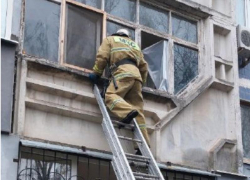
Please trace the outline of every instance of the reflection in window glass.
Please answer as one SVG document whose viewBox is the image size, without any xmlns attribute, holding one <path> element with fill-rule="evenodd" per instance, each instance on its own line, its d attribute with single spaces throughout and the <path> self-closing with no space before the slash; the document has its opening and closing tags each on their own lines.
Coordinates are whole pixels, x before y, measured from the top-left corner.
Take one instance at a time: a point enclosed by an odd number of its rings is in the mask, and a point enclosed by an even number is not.
<svg viewBox="0 0 250 180">
<path fill-rule="evenodd" d="M 1 0 L 1 37 L 5 37 L 6 23 L 7 10 L 8 2 L 7 0 Z"/>
<path fill-rule="evenodd" d="M 169 32 L 168 31 L 168 12 L 158 9 L 157 9 L 152 6 L 142 3 L 140 5 L 140 24 L 144 25 L 159 31 L 165 33 Z"/>
<path fill-rule="evenodd" d="M 240 87 L 239 91 L 240 95 L 240 99 L 245 101 L 249 101 L 250 103 L 250 89 L 249 88 L 241 87 Z"/>
<path fill-rule="evenodd" d="M 250 106 L 244 105 L 241 104 L 241 111 L 242 127 L 242 138 L 244 153 L 244 157 L 249 158 L 250 158 L 250 140 L 249 142 L 250 136 Z"/>
<path fill-rule="evenodd" d="M 250 81 L 250 63 L 248 64 L 247 65 L 243 67 L 244 66 L 239 65 L 239 76 L 240 78 L 249 79 Z M 241 59 L 239 59 L 239 62 L 243 60 Z"/>
<path fill-rule="evenodd" d="M 101 9 L 101 5 L 102 1 L 100 0 L 75 0 L 77 1 L 90 6 Z"/>
<path fill-rule="evenodd" d="M 243 26 L 245 26 L 245 0 L 237 0 L 236 7 L 236 17 L 237 23 Z"/>
<path fill-rule="evenodd" d="M 115 180 L 117 179 L 113 170 L 110 160 L 101 159 L 97 158 L 89 157 L 85 157 L 63 153 L 61 153 L 54 151 L 47 151 L 39 148 L 40 152 L 34 150 L 36 149 L 21 146 L 20 153 L 20 157 L 18 174 L 18 180 L 29 180 L 33 179 L 40 180 L 82 180 L 89 179 L 94 180 L 98 179 L 107 180 Z"/>
<path fill-rule="evenodd" d="M 122 28 L 128 29 L 130 33 L 131 39 L 133 39 L 134 41 L 135 37 L 135 33 L 133 29 L 129 28 L 119 24 L 112 22 L 108 21 L 107 24 L 107 36 L 109 36 L 113 34 L 118 30 Z"/>
<path fill-rule="evenodd" d="M 179 16 L 173 15 L 172 18 L 172 34 L 177 37 L 179 38 L 190 42 L 197 43 L 197 23 L 183 18 Z"/>
<path fill-rule="evenodd" d="M 192 79 L 198 75 L 198 52 L 195 50 L 175 44 L 174 47 L 174 79 L 175 93 L 179 92 L 179 91 L 187 85 Z"/>
<path fill-rule="evenodd" d="M 103 17 L 102 15 L 86 9 L 80 8 L 76 6 L 71 5 L 67 5 L 67 17 L 66 52 L 66 63 L 84 68 L 91 69 L 94 65 L 95 58 L 97 50 L 100 44 L 102 37 L 102 21 Z"/>
<path fill-rule="evenodd" d="M 18 179 L 22 180 L 31 179 L 66 179 L 70 177 L 70 168 L 71 160 L 67 159 L 59 159 L 55 157 L 55 152 L 53 156 L 45 155 L 38 154 L 33 151 L 29 153 L 23 152 L 21 148 L 21 160 L 19 166 L 19 172 Z"/>
<path fill-rule="evenodd" d="M 105 11 L 115 16 L 122 17 L 120 18 L 126 19 L 130 21 L 135 21 L 136 9 L 136 1 L 134 0 L 105 0 Z"/>
<path fill-rule="evenodd" d="M 57 63 L 58 59 L 58 44 L 59 32 L 60 10 L 60 5 L 44 0 L 26 0 L 25 18 L 24 46 L 24 51 L 25 49 L 26 54 L 33 55 L 37 57 L 48 59 Z"/>
</svg>

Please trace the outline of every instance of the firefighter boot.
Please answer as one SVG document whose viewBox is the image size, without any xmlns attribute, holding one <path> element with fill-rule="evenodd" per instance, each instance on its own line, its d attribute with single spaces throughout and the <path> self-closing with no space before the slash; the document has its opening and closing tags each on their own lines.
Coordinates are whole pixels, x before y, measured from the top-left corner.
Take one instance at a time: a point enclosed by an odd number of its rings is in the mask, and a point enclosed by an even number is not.
<svg viewBox="0 0 250 180">
<path fill-rule="evenodd" d="M 129 113 L 128 114 L 124 119 L 123 118 L 121 122 L 126 124 L 130 124 L 133 119 L 134 118 L 139 114 L 137 110 L 133 110 Z M 125 126 L 121 125 L 120 124 L 119 128 L 123 128 Z"/>
</svg>

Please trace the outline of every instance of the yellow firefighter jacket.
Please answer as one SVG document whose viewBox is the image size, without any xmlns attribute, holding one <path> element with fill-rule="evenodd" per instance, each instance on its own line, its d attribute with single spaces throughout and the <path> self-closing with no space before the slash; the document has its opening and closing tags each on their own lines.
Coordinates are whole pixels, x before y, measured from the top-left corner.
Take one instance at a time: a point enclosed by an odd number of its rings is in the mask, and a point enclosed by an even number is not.
<svg viewBox="0 0 250 180">
<path fill-rule="evenodd" d="M 142 82 L 146 82 L 148 71 L 148 66 L 139 47 L 135 42 L 130 39 L 126 37 L 118 36 L 111 36 L 104 39 L 100 47 L 99 48 L 96 58 L 95 64 L 93 68 L 94 73 L 95 73 L 101 76 L 107 64 L 111 65 L 121 60 L 126 58 L 133 59 L 137 62 L 137 67 L 133 65 L 129 64 L 120 65 L 114 73 L 114 77 L 118 80 L 127 77 L 133 77 L 138 80 Z"/>
</svg>

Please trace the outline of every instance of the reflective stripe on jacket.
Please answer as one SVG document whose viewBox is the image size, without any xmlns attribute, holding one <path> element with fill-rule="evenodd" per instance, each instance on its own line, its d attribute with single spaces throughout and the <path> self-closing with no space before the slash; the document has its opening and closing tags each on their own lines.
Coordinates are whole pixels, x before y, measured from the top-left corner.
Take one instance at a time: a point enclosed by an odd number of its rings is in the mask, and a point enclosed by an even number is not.
<svg viewBox="0 0 250 180">
<path fill-rule="evenodd" d="M 143 82 L 146 82 L 148 71 L 148 66 L 139 47 L 135 42 L 130 39 L 126 37 L 116 36 L 111 36 L 104 39 L 100 47 L 99 48 L 96 58 L 95 64 L 93 68 L 94 72 L 100 75 L 102 75 L 104 69 L 108 63 L 111 65 L 121 60 L 126 58 L 133 59 L 137 61 L 137 67 L 133 65 L 129 64 L 122 65 L 118 67 L 114 74 L 116 77 L 120 79 L 124 77 L 134 77 L 139 80 Z"/>
</svg>

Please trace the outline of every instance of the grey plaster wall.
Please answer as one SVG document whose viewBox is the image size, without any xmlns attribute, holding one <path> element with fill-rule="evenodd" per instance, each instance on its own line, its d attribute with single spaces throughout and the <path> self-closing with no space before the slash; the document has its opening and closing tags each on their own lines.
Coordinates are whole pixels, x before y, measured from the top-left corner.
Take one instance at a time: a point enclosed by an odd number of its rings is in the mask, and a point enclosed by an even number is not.
<svg viewBox="0 0 250 180">
<path fill-rule="evenodd" d="M 2 45 L 1 48 L 1 76 L 1 84 L 2 82 L 1 91 L 1 131 L 8 132 L 8 134 L 11 130 L 12 106 L 13 96 L 14 75 L 15 63 L 15 49 L 16 45 L 8 42 L 6 41 L 1 40 Z"/>
<path fill-rule="evenodd" d="M 18 164 L 17 162 L 13 162 L 13 159 L 18 159 L 19 138 L 19 137 L 12 135 L 6 135 L 2 134 L 1 137 L 1 165 L 2 163 L 1 170 L 1 179 L 4 180 L 16 180 L 17 178 L 17 170 Z"/>
<path fill-rule="evenodd" d="M 161 132 L 161 162 L 169 161 L 173 163 L 185 165 L 205 170 L 209 170 L 211 168 L 209 164 L 210 155 L 210 151 L 217 143 L 221 139 L 226 139 L 230 137 L 228 134 L 227 124 L 229 119 L 228 114 L 228 106 L 229 102 L 227 93 L 214 89 L 210 88 L 200 96 L 174 118 Z M 227 162 L 226 160 L 224 165 L 231 162 L 228 160 L 232 157 L 227 157 Z M 231 131 L 230 129 L 230 133 L 235 134 Z M 234 134 L 234 139 L 237 137 Z"/>
</svg>

